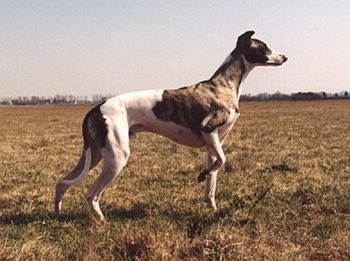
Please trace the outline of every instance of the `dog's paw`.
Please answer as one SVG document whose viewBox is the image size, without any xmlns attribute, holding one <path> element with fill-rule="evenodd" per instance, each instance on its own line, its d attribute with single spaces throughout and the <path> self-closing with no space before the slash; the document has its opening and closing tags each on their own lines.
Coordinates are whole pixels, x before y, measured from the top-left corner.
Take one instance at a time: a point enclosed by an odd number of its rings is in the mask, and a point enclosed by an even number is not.
<svg viewBox="0 0 350 261">
<path fill-rule="evenodd" d="M 203 201 L 205 201 L 207 208 L 209 208 L 213 210 L 214 211 L 218 210 L 217 209 L 217 208 L 216 204 L 215 199 L 206 199 Z"/>
<path fill-rule="evenodd" d="M 203 182 L 206 178 L 209 173 L 207 170 L 202 170 L 204 171 L 201 171 L 197 178 L 198 182 Z"/>
</svg>

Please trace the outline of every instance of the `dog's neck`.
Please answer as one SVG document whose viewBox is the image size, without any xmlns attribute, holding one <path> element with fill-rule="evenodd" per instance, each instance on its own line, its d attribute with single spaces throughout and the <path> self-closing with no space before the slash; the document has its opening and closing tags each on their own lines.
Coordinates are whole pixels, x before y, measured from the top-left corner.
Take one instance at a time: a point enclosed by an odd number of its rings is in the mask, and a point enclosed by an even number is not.
<svg viewBox="0 0 350 261">
<path fill-rule="evenodd" d="M 231 89 L 234 96 L 234 103 L 237 109 L 239 110 L 238 104 L 241 92 L 241 88 L 240 87 L 243 82 L 249 73 L 254 67 L 254 65 L 250 63 L 245 59 L 243 54 L 233 51 L 225 60 L 223 63 L 210 79 L 209 81 L 214 85 L 219 88 L 223 87 Z"/>
</svg>

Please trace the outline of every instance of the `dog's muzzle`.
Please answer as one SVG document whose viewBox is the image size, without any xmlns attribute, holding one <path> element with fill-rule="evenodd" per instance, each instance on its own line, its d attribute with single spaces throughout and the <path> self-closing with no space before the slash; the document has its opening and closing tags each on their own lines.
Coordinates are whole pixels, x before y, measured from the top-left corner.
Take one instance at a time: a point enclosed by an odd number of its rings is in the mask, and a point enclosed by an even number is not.
<svg viewBox="0 0 350 261">
<path fill-rule="evenodd" d="M 272 52 L 268 57 L 268 60 L 266 64 L 271 65 L 277 65 L 275 66 L 281 65 L 287 61 L 288 59 L 286 55 L 281 54 Z"/>
</svg>

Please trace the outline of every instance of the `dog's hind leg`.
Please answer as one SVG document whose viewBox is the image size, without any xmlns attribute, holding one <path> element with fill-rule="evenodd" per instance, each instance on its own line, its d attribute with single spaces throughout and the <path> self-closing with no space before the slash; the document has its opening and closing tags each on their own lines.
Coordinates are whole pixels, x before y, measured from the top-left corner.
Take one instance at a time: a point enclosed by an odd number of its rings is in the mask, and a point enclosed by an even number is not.
<svg viewBox="0 0 350 261">
<path fill-rule="evenodd" d="M 110 182 L 116 178 L 116 177 L 121 171 L 126 164 L 130 153 L 128 149 L 122 149 L 118 148 L 113 151 L 107 149 L 103 149 L 102 154 L 103 154 L 104 162 L 101 174 L 99 176 L 95 182 L 91 187 L 88 192 L 86 197 L 88 202 L 92 206 L 93 210 L 97 213 L 101 220 L 104 220 L 104 216 L 100 208 L 99 203 L 100 198 L 105 188 Z"/>
<path fill-rule="evenodd" d="M 105 148 L 101 149 L 102 156 L 104 161 L 102 171 L 95 182 L 90 188 L 86 196 L 87 200 L 94 210 L 98 215 L 101 220 L 104 220 L 104 216 L 100 208 L 99 204 L 99 200 L 105 188 L 110 182 L 116 178 L 116 177 L 126 165 L 130 154 L 129 143 L 129 135 L 128 130 L 121 130 L 119 127 L 119 130 L 115 129 L 109 132 L 107 143 Z"/>
</svg>

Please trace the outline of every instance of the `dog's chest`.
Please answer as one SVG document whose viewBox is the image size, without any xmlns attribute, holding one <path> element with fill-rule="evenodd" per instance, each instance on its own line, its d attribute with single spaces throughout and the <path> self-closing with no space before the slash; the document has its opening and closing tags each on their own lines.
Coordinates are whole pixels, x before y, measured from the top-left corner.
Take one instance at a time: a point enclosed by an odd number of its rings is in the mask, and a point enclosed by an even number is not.
<svg viewBox="0 0 350 261">
<path fill-rule="evenodd" d="M 232 128 L 239 117 L 240 115 L 241 114 L 234 109 L 230 109 L 230 114 L 228 119 L 226 123 L 218 128 L 218 132 L 220 140 L 222 140 L 228 133 Z"/>
</svg>

